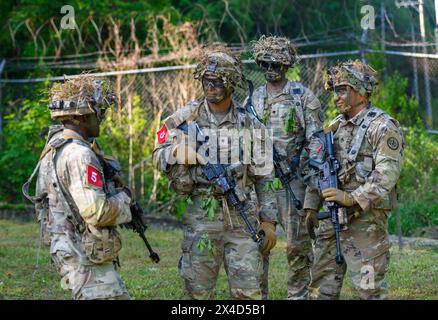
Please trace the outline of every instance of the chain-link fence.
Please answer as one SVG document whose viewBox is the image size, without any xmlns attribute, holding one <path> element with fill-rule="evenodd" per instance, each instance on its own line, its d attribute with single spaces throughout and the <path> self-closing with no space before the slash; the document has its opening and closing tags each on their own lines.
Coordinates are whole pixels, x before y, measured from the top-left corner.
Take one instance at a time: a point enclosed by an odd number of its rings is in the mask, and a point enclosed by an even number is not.
<svg viewBox="0 0 438 320">
<path fill-rule="evenodd" d="M 106 72 L 95 74 L 113 82 L 119 102 L 117 109 L 111 112 L 103 127 L 102 139 L 107 151 L 115 155 L 123 163 L 129 185 L 138 195 L 151 204 L 155 203 L 158 185 L 158 174 L 152 167 L 151 155 L 155 142 L 155 135 L 160 125 L 160 120 L 188 102 L 202 96 L 200 84 L 192 78 L 193 66 L 168 67 L 123 71 Z M 408 78 L 411 94 L 419 100 L 420 112 L 425 120 L 429 114 L 437 115 L 438 109 L 438 57 L 430 55 L 426 58 L 420 56 L 414 57 L 407 55 L 386 54 L 381 56 L 387 59 L 385 73 L 392 74 L 396 71 L 403 77 Z M 338 60 L 361 57 L 359 50 L 341 53 L 304 55 L 296 68 L 290 70 L 289 78 L 300 81 L 314 92 L 325 108 L 329 104 L 330 94 L 323 89 L 323 71 Z M 49 82 L 61 80 L 62 76 L 48 79 L 8 80 L 0 80 L 2 104 L 9 112 L 13 109 L 19 113 L 25 99 L 32 101 L 44 101 L 47 97 Z M 255 88 L 265 83 L 263 74 L 256 64 L 251 61 L 245 61 L 244 70 L 246 77 L 253 81 Z M 234 94 L 238 101 L 242 102 L 248 93 L 238 89 Z M 429 119 L 431 127 L 438 122 Z"/>
</svg>

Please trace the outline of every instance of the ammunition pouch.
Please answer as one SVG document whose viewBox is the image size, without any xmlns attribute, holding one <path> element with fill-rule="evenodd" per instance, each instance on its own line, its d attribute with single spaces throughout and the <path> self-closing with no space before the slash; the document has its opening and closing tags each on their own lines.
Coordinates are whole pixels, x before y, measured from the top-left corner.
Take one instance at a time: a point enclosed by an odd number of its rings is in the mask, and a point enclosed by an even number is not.
<svg viewBox="0 0 438 320">
<path fill-rule="evenodd" d="M 91 225 L 87 225 L 82 235 L 82 244 L 84 248 L 87 258 L 93 263 L 97 264 L 101 264 L 111 262 L 116 259 L 120 250 L 122 246 L 121 242 L 121 238 L 119 234 L 114 227 L 110 227 L 98 228 Z"/>
</svg>

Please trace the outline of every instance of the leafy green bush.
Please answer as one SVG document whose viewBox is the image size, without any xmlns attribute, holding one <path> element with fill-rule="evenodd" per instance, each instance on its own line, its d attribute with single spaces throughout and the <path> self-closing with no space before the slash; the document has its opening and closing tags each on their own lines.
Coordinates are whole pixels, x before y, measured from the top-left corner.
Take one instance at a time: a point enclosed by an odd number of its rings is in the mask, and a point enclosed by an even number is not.
<svg viewBox="0 0 438 320">
<path fill-rule="evenodd" d="M 419 108 L 418 101 L 407 94 L 408 80 L 407 78 L 403 78 L 397 70 L 392 75 L 385 78 L 384 79 L 373 94 L 371 99 L 373 104 L 386 111 L 390 115 L 399 121 L 402 126 L 417 127 L 423 127 L 421 121 L 419 114 Z"/>
<path fill-rule="evenodd" d="M 431 191 L 419 201 L 408 202 L 404 200 L 401 204 L 399 209 L 400 213 L 400 222 L 402 234 L 405 236 L 412 236 L 417 229 L 434 226 L 438 225 L 438 203 L 436 200 L 436 194 L 435 197 Z M 393 212 L 389 220 L 389 232 L 394 234 L 397 233 L 396 213 Z"/>
<path fill-rule="evenodd" d="M 44 146 L 47 131 L 45 130 L 48 126 L 50 122 L 50 116 L 47 110 L 47 104 L 43 99 L 36 101 L 24 100 L 22 107 L 16 112 L 11 113 L 5 116 L 4 138 L 3 149 L 0 158 L 0 201 L 11 202 L 21 202 L 23 198 L 21 194 L 21 186 L 30 175 L 37 162 L 39 156 Z"/>
</svg>

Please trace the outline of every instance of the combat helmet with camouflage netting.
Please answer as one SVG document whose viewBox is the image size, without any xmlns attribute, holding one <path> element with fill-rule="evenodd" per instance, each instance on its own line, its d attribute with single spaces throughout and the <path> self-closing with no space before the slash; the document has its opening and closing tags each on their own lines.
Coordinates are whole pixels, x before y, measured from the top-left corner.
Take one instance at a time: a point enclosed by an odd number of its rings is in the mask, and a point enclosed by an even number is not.
<svg viewBox="0 0 438 320">
<path fill-rule="evenodd" d="M 243 74 L 243 67 L 239 57 L 232 53 L 231 50 L 220 44 L 216 44 L 209 46 L 202 49 L 197 59 L 198 64 L 194 72 L 194 78 L 201 81 L 205 75 L 212 75 L 216 76 L 222 80 L 227 90 L 235 89 L 237 86 L 245 90 L 246 84 L 246 80 Z"/>
<path fill-rule="evenodd" d="M 96 114 L 99 120 L 102 120 L 108 107 L 114 103 L 115 97 L 108 83 L 98 79 L 91 75 L 84 74 L 77 77 L 66 80 L 63 82 L 55 83 L 50 90 L 50 95 L 49 108 L 52 119 L 61 121 L 76 116 L 80 116 L 90 114 Z"/>
<path fill-rule="evenodd" d="M 252 42 L 252 49 L 254 60 L 258 64 L 263 61 L 268 62 L 276 62 L 291 67 L 298 61 L 297 51 L 295 47 L 291 42 L 291 41 L 284 37 L 280 37 L 272 36 L 267 37 L 264 35 L 257 41 Z"/>
<path fill-rule="evenodd" d="M 359 60 L 349 60 L 346 62 L 338 63 L 338 65 L 332 67 L 326 72 L 324 86 L 326 90 L 334 90 L 335 87 L 346 85 L 350 86 L 360 93 L 360 95 L 364 95 L 367 93 L 371 95 L 378 83 L 377 76 L 377 72 L 370 66 Z"/>
</svg>

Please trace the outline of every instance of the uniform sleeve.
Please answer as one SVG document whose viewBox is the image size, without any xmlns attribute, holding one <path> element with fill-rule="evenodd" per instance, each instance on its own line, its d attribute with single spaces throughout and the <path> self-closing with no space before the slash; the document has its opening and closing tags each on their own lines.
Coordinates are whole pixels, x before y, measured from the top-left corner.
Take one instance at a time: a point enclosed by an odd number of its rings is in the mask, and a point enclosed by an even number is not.
<svg viewBox="0 0 438 320">
<path fill-rule="evenodd" d="M 402 166 L 404 142 L 402 134 L 398 128 L 391 120 L 387 120 L 379 125 L 375 131 L 371 133 L 370 138 L 374 147 L 373 158 L 375 166 L 365 183 L 352 192 L 352 195 L 364 211 L 371 209 L 381 198 L 387 195 L 394 187 L 400 175 Z"/>
<path fill-rule="evenodd" d="M 72 147 L 63 150 L 60 162 L 65 164 L 61 173 L 62 180 L 67 182 L 68 189 L 83 219 L 87 223 L 97 227 L 102 227 L 113 226 L 131 221 L 130 203 L 132 199 L 124 192 L 119 192 L 113 195 L 107 195 L 104 190 L 104 183 L 103 171 L 96 155 L 89 149 L 85 147 L 72 145 Z"/>
<path fill-rule="evenodd" d="M 172 168 L 171 154 L 175 145 L 171 142 L 166 142 L 157 145 L 154 150 L 153 153 L 153 164 L 156 169 L 165 173 L 166 174 L 168 174 Z"/>
<path fill-rule="evenodd" d="M 306 88 L 303 99 L 303 109 L 305 121 L 305 137 L 306 137 L 304 146 L 310 159 L 313 159 L 319 161 L 323 161 L 323 153 L 324 155 L 323 145 L 315 133 L 322 130 L 323 126 L 324 114 L 320 103 L 317 97 L 308 89 Z M 318 210 L 322 202 L 320 193 L 315 180 L 317 177 L 311 177 L 306 184 L 307 184 L 303 208 L 308 209 Z M 311 168 L 305 167 L 304 171 L 311 174 L 312 172 Z"/>
<path fill-rule="evenodd" d="M 169 187 L 175 191 L 178 195 L 188 195 L 193 191 L 194 183 L 190 170 L 190 166 L 178 163 L 174 154 L 175 148 L 178 144 L 187 143 L 188 139 L 182 131 L 177 129 L 172 129 L 168 132 L 166 140 L 161 143 L 157 143 L 157 145 L 153 152 L 153 163 L 155 168 L 165 174 L 169 181 Z"/>
<path fill-rule="evenodd" d="M 305 147 L 308 151 L 309 157 L 318 160 L 322 160 L 321 142 L 315 134 L 317 132 L 322 130 L 323 128 L 324 113 L 323 113 L 321 105 L 318 99 L 310 90 L 306 89 L 303 99 L 303 109 L 305 121 Z"/>
<path fill-rule="evenodd" d="M 178 124 L 182 123 L 186 117 L 187 118 L 186 114 L 190 112 L 190 108 L 185 107 L 178 110 L 173 114 L 165 119 L 161 128 L 157 133 L 157 142 L 153 152 L 153 164 L 156 169 L 163 172 L 167 175 L 171 174 L 173 169 L 177 168 L 176 160 L 173 153 L 178 143 L 181 143 L 182 139 L 185 139 L 183 131 L 176 128 Z"/>
<path fill-rule="evenodd" d="M 273 144 L 269 132 L 264 125 L 258 122 L 254 122 L 254 129 L 252 133 L 253 144 L 251 164 L 248 168 L 248 176 L 254 183 L 255 189 L 260 205 L 260 221 L 268 221 L 277 222 L 277 201 L 274 193 L 268 184 L 272 182 L 274 178 L 273 157 L 272 152 Z"/>
</svg>

